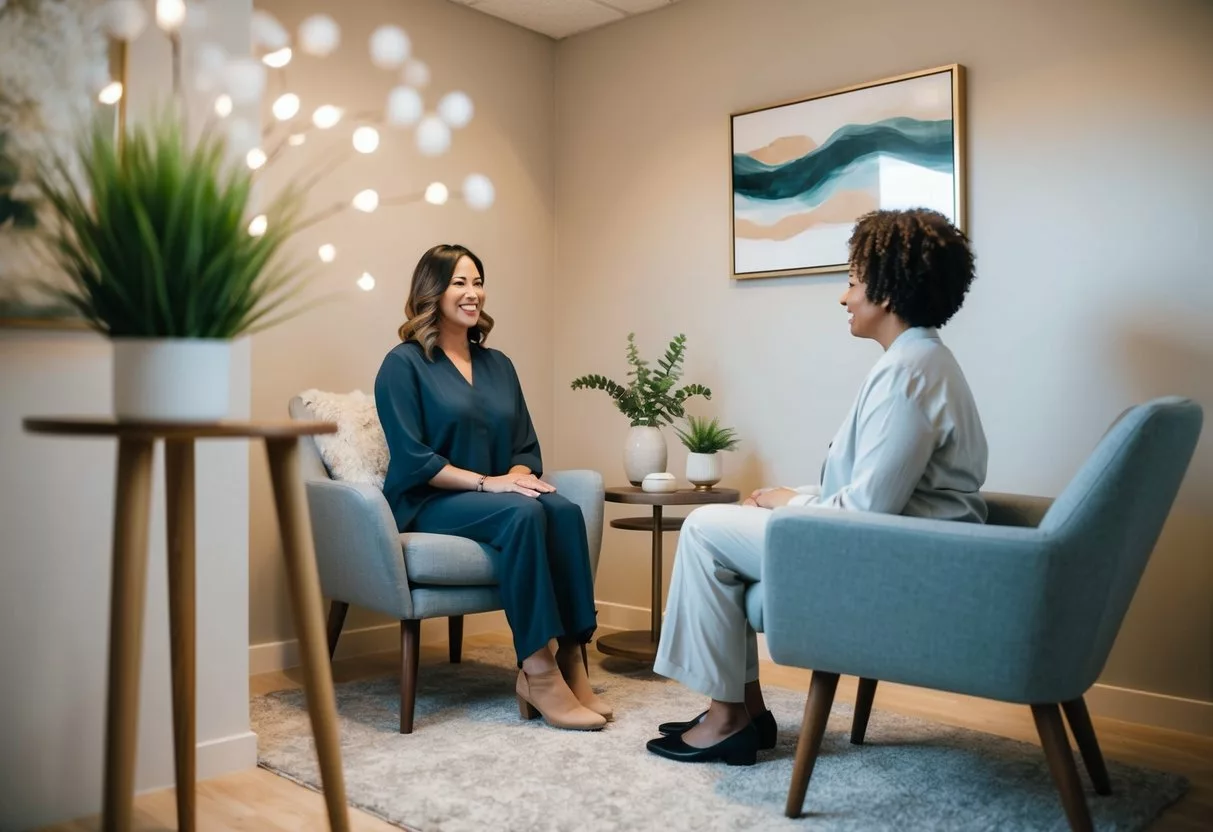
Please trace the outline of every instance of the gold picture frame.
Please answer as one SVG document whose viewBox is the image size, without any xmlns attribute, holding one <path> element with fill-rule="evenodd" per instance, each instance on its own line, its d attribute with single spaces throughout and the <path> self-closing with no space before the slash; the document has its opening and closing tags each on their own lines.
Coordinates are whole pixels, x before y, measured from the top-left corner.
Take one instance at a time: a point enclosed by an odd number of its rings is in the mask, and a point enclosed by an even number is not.
<svg viewBox="0 0 1213 832">
<path fill-rule="evenodd" d="M 959 64 L 946 64 L 730 114 L 731 276 L 736 280 L 835 273 L 847 271 L 846 241 L 857 217 L 876 208 L 930 207 L 941 211 L 963 231 L 967 226 L 967 159 L 965 105 L 965 68 Z"/>
</svg>

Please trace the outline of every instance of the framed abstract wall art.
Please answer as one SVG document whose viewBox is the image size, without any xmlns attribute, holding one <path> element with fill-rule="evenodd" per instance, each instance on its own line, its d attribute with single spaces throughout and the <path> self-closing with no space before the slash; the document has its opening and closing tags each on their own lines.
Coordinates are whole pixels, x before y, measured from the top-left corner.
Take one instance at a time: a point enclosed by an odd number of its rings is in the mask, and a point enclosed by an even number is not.
<svg viewBox="0 0 1213 832">
<path fill-rule="evenodd" d="M 965 227 L 964 67 L 953 64 L 836 90 L 803 99 L 731 115 L 732 274 L 735 279 L 838 272 L 847 270 L 847 243 L 856 219 L 870 210 L 924 207 L 940 211 L 961 229 Z"/>
</svg>

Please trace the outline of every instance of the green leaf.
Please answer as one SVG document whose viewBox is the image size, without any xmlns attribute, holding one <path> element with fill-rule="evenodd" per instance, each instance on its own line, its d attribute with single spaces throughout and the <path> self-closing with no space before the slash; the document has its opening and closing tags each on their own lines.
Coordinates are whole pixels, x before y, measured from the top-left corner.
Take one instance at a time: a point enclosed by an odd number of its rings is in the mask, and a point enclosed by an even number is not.
<svg viewBox="0 0 1213 832">
<path fill-rule="evenodd" d="M 675 432 L 689 451 L 697 453 L 711 453 L 734 450 L 739 443 L 734 429 L 720 427 L 718 419 L 714 418 L 710 421 L 689 416 L 687 420 L 688 429 L 675 428 Z"/>
<path fill-rule="evenodd" d="M 655 370 L 641 356 L 635 342 L 635 333 L 628 334 L 626 352 L 629 381 L 625 386 L 600 375 L 581 376 L 572 382 L 572 389 L 594 389 L 606 391 L 614 400 L 619 411 L 629 419 L 632 425 L 645 425 L 658 426 L 672 423 L 673 419 L 684 415 L 684 400 L 699 394 L 710 399 L 711 391 L 702 385 L 687 385 L 675 392 L 674 388 L 681 376 L 687 337 L 681 333 L 673 338 L 663 358 L 658 361 L 659 369 Z"/>
</svg>

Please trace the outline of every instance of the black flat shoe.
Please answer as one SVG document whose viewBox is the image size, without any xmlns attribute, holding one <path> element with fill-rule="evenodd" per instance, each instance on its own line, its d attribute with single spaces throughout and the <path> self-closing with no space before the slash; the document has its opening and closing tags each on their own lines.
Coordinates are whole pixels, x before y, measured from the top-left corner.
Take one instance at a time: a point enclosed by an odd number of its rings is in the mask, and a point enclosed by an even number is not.
<svg viewBox="0 0 1213 832">
<path fill-rule="evenodd" d="M 706 710 L 690 720 L 678 722 L 678 721 L 665 722 L 658 726 L 658 732 L 664 736 L 683 733 L 701 721 L 706 716 L 707 712 Z"/>
<path fill-rule="evenodd" d="M 769 750 L 775 747 L 777 740 L 777 726 L 772 712 L 768 709 L 751 719 L 758 735 L 758 750 Z M 658 726 L 659 733 L 666 736 L 684 733 L 703 719 L 707 712 L 706 710 L 692 720 L 683 722 L 666 722 Z"/>
<path fill-rule="evenodd" d="M 740 731 L 707 748 L 697 748 L 684 743 L 681 734 L 669 735 L 648 741 L 646 748 L 653 753 L 671 760 L 682 762 L 705 762 L 722 761 L 731 766 L 746 766 L 755 764 L 758 747 L 758 736 L 752 722 Z"/>
</svg>

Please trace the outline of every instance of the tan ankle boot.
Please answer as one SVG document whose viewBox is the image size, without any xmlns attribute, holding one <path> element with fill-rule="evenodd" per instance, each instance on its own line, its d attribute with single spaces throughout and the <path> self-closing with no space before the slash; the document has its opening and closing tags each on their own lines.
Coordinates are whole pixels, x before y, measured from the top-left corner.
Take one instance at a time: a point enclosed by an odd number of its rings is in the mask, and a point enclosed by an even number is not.
<svg viewBox="0 0 1213 832">
<path fill-rule="evenodd" d="M 599 730 L 606 724 L 606 718 L 582 706 L 562 677 L 558 668 L 543 673 L 528 674 L 520 669 L 516 684 L 516 690 L 521 716 L 525 719 L 533 719 L 540 716 L 553 727 L 574 730 Z"/>
<path fill-rule="evenodd" d="M 580 646 L 575 645 L 557 650 L 556 660 L 563 677 L 579 702 L 586 708 L 600 715 L 608 721 L 613 718 L 613 709 L 596 695 L 591 687 Z"/>
</svg>

